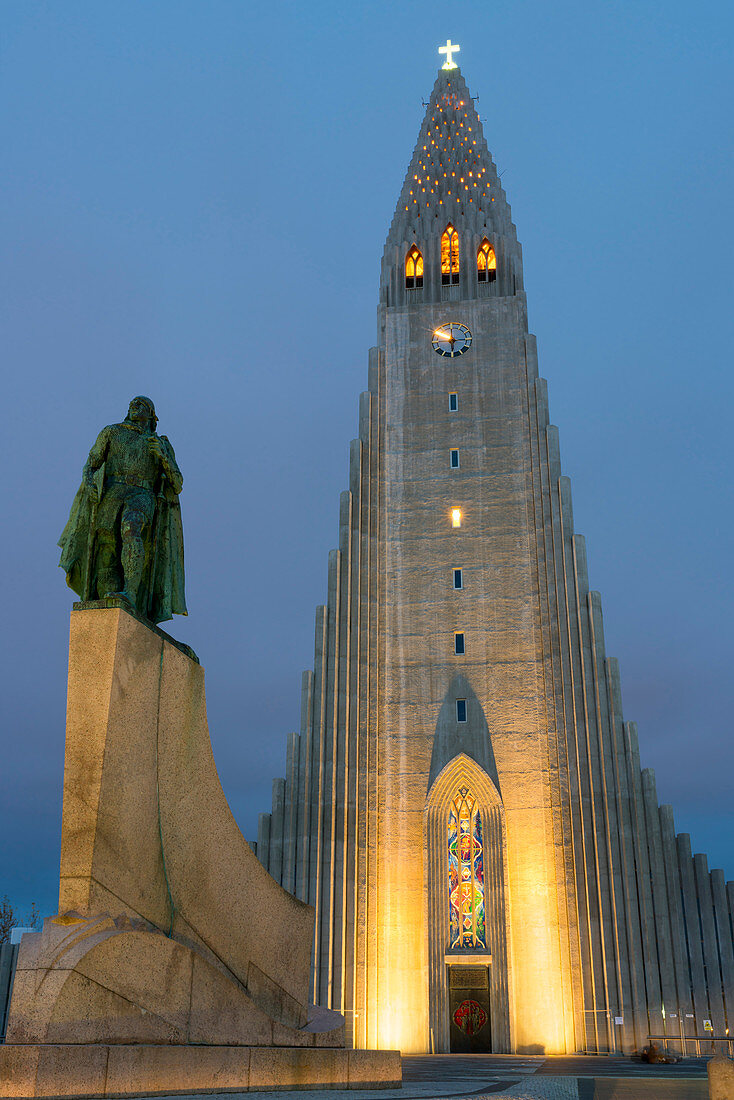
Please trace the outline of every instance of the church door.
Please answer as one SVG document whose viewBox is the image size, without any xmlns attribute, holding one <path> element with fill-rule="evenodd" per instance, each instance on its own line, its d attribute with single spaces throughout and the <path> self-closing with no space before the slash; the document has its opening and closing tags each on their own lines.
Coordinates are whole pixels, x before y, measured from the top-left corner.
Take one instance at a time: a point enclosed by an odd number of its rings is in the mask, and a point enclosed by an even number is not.
<svg viewBox="0 0 734 1100">
<path fill-rule="evenodd" d="M 491 1051 L 491 1029 L 489 995 L 488 966 L 471 966 L 449 965 L 450 1052 L 455 1053 L 487 1053 Z"/>
</svg>

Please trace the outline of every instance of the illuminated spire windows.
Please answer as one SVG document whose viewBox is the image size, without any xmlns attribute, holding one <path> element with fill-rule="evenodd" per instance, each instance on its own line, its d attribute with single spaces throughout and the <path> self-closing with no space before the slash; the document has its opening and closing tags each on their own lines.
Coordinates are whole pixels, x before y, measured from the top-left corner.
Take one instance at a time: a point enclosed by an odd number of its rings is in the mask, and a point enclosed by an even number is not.
<svg viewBox="0 0 734 1100">
<path fill-rule="evenodd" d="M 414 245 L 407 253 L 405 261 L 405 285 L 407 289 L 421 288 L 423 285 L 423 259 L 422 254 L 418 248 Z"/>
<path fill-rule="evenodd" d="M 477 253 L 477 278 L 478 282 L 492 282 L 496 280 L 496 256 L 494 250 L 486 237 L 482 241 Z"/>
<path fill-rule="evenodd" d="M 458 235 L 453 225 L 449 224 L 443 234 L 441 240 L 441 263 L 442 285 L 451 285 L 459 283 L 459 242 Z"/>
</svg>

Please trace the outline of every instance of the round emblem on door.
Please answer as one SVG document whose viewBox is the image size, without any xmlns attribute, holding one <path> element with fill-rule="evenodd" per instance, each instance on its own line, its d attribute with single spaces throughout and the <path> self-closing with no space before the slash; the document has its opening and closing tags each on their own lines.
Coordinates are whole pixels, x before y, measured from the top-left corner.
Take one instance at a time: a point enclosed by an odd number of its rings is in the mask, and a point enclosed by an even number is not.
<svg viewBox="0 0 734 1100">
<path fill-rule="evenodd" d="M 476 1034 L 487 1023 L 487 1014 L 479 1003 L 472 999 L 466 999 L 454 1010 L 453 1019 L 457 1027 L 470 1037 Z"/>
</svg>

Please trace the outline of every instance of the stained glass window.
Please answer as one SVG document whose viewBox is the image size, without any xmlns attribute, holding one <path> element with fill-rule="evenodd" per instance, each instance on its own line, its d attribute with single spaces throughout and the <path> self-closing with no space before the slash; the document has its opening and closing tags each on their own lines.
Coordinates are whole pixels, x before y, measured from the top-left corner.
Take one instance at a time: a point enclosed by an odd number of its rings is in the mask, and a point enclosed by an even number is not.
<svg viewBox="0 0 734 1100">
<path fill-rule="evenodd" d="M 486 949 L 485 904 L 482 827 L 481 818 L 476 799 L 468 788 L 461 788 L 451 802 L 448 823 L 449 949 Z"/>
<path fill-rule="evenodd" d="M 441 261 L 442 285 L 459 284 L 459 242 L 458 235 L 453 225 L 449 224 L 441 237 Z"/>
</svg>

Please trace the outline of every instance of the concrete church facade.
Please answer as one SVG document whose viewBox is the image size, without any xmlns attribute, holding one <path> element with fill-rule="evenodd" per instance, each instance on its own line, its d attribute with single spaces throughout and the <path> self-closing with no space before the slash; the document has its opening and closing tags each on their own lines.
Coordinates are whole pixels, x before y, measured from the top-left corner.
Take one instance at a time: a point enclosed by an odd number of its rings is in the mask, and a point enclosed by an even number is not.
<svg viewBox="0 0 734 1100">
<path fill-rule="evenodd" d="M 658 805 L 653 772 L 640 769 L 635 725 L 623 721 L 618 665 L 605 655 L 600 595 L 589 590 L 583 537 L 574 533 L 570 485 L 561 470 L 557 429 L 549 424 L 546 384 L 538 375 L 534 337 L 528 334 L 521 254 L 511 214 L 467 87 L 458 67 L 442 68 L 436 81 L 385 246 L 380 290 L 379 345 L 370 352 L 368 391 L 360 398 L 359 437 L 351 443 L 349 487 L 341 496 L 339 546 L 329 557 L 327 604 L 317 610 L 314 670 L 304 674 L 300 733 L 289 735 L 286 778 L 275 780 L 272 813 L 261 815 L 256 855 L 280 884 L 317 909 L 312 993 L 316 1002 L 344 1013 L 356 1047 L 400 1048 L 405 1052 L 464 1050 L 531 1053 L 632 1050 L 663 1034 L 682 1050 L 685 1037 L 724 1036 L 734 1014 L 733 887 L 675 832 L 671 808 Z"/>
</svg>

